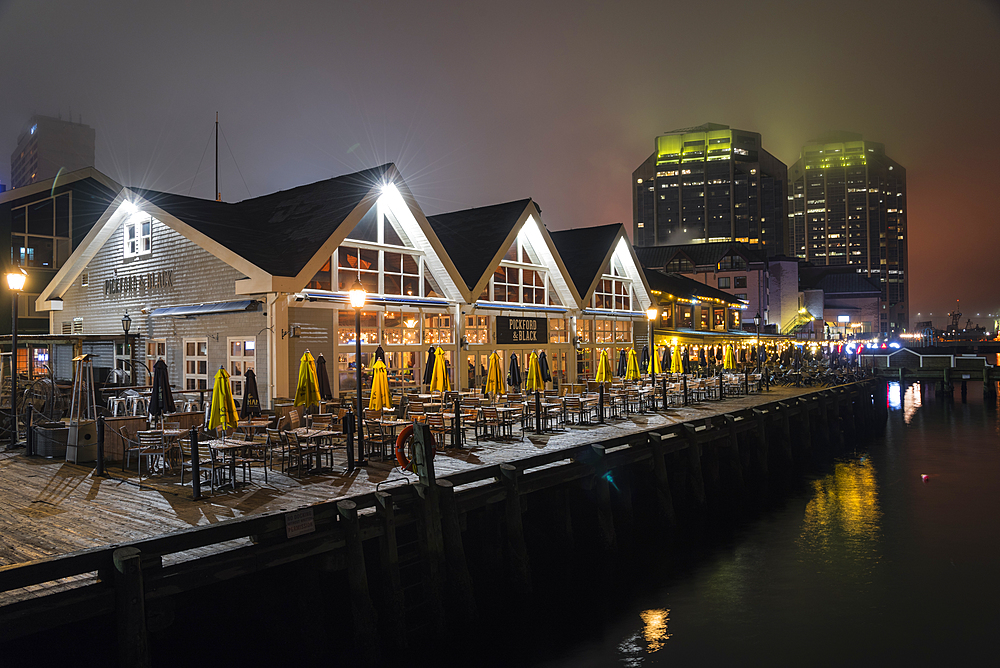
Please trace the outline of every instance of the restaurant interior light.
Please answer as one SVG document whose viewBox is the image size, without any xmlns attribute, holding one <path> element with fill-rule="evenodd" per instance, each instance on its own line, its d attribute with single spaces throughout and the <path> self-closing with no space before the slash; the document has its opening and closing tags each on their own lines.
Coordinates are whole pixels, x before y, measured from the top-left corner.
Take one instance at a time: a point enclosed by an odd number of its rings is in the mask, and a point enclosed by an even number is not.
<svg viewBox="0 0 1000 668">
<path fill-rule="evenodd" d="M 361 308 L 365 305 L 366 297 L 366 293 L 364 288 L 359 279 L 356 279 L 349 291 L 349 297 L 352 307 L 357 308 Z"/>
<path fill-rule="evenodd" d="M 9 290 L 18 291 L 22 290 L 25 284 L 27 275 L 24 269 L 18 266 L 17 270 L 6 273 L 6 279 Z"/>
</svg>

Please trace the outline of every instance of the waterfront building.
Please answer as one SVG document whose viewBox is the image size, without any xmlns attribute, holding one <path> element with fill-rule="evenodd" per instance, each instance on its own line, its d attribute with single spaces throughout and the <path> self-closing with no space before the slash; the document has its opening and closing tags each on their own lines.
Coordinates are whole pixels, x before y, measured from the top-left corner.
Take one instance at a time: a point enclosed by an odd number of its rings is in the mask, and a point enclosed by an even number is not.
<svg viewBox="0 0 1000 668">
<path fill-rule="evenodd" d="M 41 115 L 31 117 L 17 140 L 17 145 L 11 156 L 11 184 L 14 189 L 55 178 L 60 172 L 65 173 L 95 166 L 95 130 L 87 125 Z"/>
<path fill-rule="evenodd" d="M 761 135 L 755 132 L 733 129 L 726 125 L 707 123 L 696 127 L 675 130 L 655 138 L 655 151 L 633 172 L 633 238 L 636 246 L 674 245 L 729 241 L 739 241 L 768 256 L 786 253 L 786 166 L 762 147 Z"/>
<path fill-rule="evenodd" d="M 886 334 L 908 327 L 908 288 L 906 202 L 906 169 L 886 155 L 884 144 L 864 140 L 861 134 L 838 132 L 829 134 L 807 143 L 802 149 L 800 157 L 789 169 L 788 215 L 790 238 L 789 254 L 816 265 L 847 266 L 879 283 L 881 292 L 877 331 Z"/>
<path fill-rule="evenodd" d="M 307 351 L 326 357 L 334 393 L 355 392 L 355 316 L 346 292 L 357 279 L 366 288 L 367 302 L 361 313 L 362 369 L 368 369 L 380 345 L 385 353 L 393 385 L 404 388 L 420 386 L 429 345 L 442 348 L 449 363 L 452 388 L 479 386 L 489 353 L 499 351 L 508 365 L 512 353 L 524 368 L 531 350 L 546 351 L 555 384 L 579 380 L 575 333 L 582 327 L 631 346 L 634 321 L 643 323 L 651 298 L 622 226 L 600 239 L 607 247 L 565 257 L 543 223 L 539 207 L 531 199 L 426 217 L 392 164 L 232 204 L 132 188 L 120 188 L 89 233 L 36 299 L 35 308 L 48 316 L 51 338 L 67 330 L 79 337 L 91 337 L 96 366 L 116 366 L 121 349 L 149 367 L 162 358 L 178 391 L 210 390 L 215 369 L 229 368 L 237 401 L 242 397 L 242 373 L 253 367 L 264 405 L 293 394 L 300 357 Z M 124 339 L 121 322 L 126 312 L 130 318 L 134 352 L 108 343 L 116 334 Z M 68 378 L 71 347 L 52 356 L 55 377 Z M 594 272 L 585 290 L 579 280 L 588 271 Z"/>
</svg>

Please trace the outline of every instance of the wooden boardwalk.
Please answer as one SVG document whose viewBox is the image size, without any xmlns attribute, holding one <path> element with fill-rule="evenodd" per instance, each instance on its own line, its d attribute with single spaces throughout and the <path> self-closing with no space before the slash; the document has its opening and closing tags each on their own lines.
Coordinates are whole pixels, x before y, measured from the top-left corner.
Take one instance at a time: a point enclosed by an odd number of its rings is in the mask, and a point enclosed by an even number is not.
<svg viewBox="0 0 1000 668">
<path fill-rule="evenodd" d="M 375 461 L 352 476 L 318 475 L 297 479 L 272 471 L 265 485 L 260 471 L 254 470 L 253 483 L 236 491 L 214 493 L 199 501 L 192 501 L 190 483 L 181 487 L 178 478 L 165 477 L 135 485 L 134 476 L 113 465 L 110 478 L 94 477 L 92 468 L 4 452 L 0 456 L 0 521 L 4 537 L 0 545 L 0 566 L 152 537 L 182 529 L 270 511 L 285 511 L 342 497 L 415 482 L 417 476 L 403 473 L 389 461 Z M 782 387 L 764 393 L 672 409 L 661 413 L 640 414 L 602 426 L 578 427 L 540 437 L 526 433 L 523 441 L 469 443 L 464 450 L 450 449 L 438 453 L 434 464 L 439 477 L 482 465 L 496 464 L 559 449 L 611 439 L 657 427 L 701 419 L 809 393 L 811 389 Z M 197 555 L 176 554 L 170 558 L 182 561 Z M 213 549 L 226 549 L 220 544 Z"/>
</svg>

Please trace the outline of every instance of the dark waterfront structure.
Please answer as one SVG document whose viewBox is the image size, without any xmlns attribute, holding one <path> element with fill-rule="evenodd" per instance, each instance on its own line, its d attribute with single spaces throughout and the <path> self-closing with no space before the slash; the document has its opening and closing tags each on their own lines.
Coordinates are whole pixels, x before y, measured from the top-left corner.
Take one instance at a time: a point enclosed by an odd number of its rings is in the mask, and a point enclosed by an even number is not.
<svg viewBox="0 0 1000 668">
<path fill-rule="evenodd" d="M 808 143 L 803 147 L 800 158 L 788 169 L 790 254 L 816 265 L 852 265 L 856 270 L 881 284 L 879 331 L 887 333 L 908 328 L 908 287 L 906 205 L 906 169 L 887 156 L 883 144 L 864 140 L 860 134 L 838 132 L 826 135 Z"/>
<path fill-rule="evenodd" d="M 61 171 L 65 173 L 93 166 L 95 162 L 95 130 L 87 125 L 41 115 L 31 117 L 17 141 L 17 146 L 11 157 L 11 179 L 13 189 L 54 178 Z"/>
<path fill-rule="evenodd" d="M 786 193 L 787 166 L 761 147 L 761 134 L 712 123 L 676 130 L 656 138 L 655 150 L 633 173 L 633 238 L 636 246 L 673 245 L 697 242 L 739 241 L 772 256 L 785 253 Z"/>
</svg>

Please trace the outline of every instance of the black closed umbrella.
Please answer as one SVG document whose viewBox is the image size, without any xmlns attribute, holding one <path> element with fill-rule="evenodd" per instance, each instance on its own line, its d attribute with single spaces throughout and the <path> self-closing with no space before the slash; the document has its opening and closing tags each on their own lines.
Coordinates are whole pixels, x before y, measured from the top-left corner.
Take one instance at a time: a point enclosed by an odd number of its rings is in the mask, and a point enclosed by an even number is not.
<svg viewBox="0 0 1000 668">
<path fill-rule="evenodd" d="M 755 363 L 757 359 L 757 355 L 756 348 L 752 348 L 751 350 L 750 357 L 750 361 Z"/>
<path fill-rule="evenodd" d="M 433 373 L 434 358 L 435 346 L 430 346 L 428 350 L 428 357 L 425 365 L 423 377 L 423 385 L 430 385 Z"/>
<path fill-rule="evenodd" d="M 685 374 L 690 373 L 690 357 L 689 353 L 688 348 L 685 347 L 682 354 L 682 369 Z"/>
<path fill-rule="evenodd" d="M 153 371 L 153 379 L 151 400 L 149 406 L 149 413 L 153 416 L 161 416 L 165 413 L 171 413 L 175 412 L 175 407 L 169 383 L 168 373 L 168 369 L 164 360 L 160 359 L 154 364 Z"/>
<path fill-rule="evenodd" d="M 385 352 L 381 345 L 379 345 L 375 352 L 375 360 L 381 360 L 388 368 L 388 364 L 386 363 Z"/>
<path fill-rule="evenodd" d="M 663 354 L 661 360 L 661 369 L 664 373 L 668 373 L 670 371 L 671 359 L 672 352 L 670 346 L 665 346 Z"/>
<path fill-rule="evenodd" d="M 640 372 L 646 372 L 649 367 L 650 357 L 650 353 L 648 345 L 644 345 L 641 355 L 640 362 Z"/>
<path fill-rule="evenodd" d="M 722 347 L 717 345 L 715 353 L 715 356 L 717 360 L 723 360 L 724 358 L 724 352 Z"/>
<path fill-rule="evenodd" d="M 259 417 L 261 414 L 260 402 L 255 373 L 251 368 L 244 373 L 244 393 L 243 400 L 240 411 L 240 418 L 246 420 L 252 417 Z M 320 359 L 323 359 L 321 354 Z"/>
<path fill-rule="evenodd" d="M 327 362 L 321 352 L 316 359 L 317 378 L 320 394 L 320 398 L 325 401 L 329 401 L 333 399 L 331 386 L 327 368 Z"/>
<path fill-rule="evenodd" d="M 624 377 L 627 372 L 627 351 L 623 348 L 620 352 L 616 376 L 620 377 Z"/>
<path fill-rule="evenodd" d="M 551 376 L 548 362 L 546 352 L 543 350 L 539 355 L 538 359 L 541 376 L 544 382 L 551 382 Z"/>
<path fill-rule="evenodd" d="M 507 381 L 509 386 L 518 388 L 519 390 L 521 383 L 521 374 L 518 359 L 516 353 L 512 353 L 510 357 L 510 363 Z"/>
<path fill-rule="evenodd" d="M 699 364 L 703 367 L 707 367 L 707 359 L 704 347 L 699 349 L 698 356 Z"/>
</svg>

